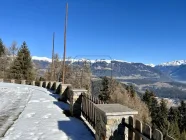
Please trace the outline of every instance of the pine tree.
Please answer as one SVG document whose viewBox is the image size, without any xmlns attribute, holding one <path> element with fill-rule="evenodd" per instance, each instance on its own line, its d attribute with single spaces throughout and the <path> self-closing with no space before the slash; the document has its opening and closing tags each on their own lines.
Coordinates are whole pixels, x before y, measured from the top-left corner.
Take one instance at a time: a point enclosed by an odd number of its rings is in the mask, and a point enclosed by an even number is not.
<svg viewBox="0 0 186 140">
<path fill-rule="evenodd" d="M 165 139 L 168 135 L 172 137 L 176 140 L 179 140 L 180 135 L 179 126 L 178 128 L 178 123 L 176 122 L 172 122 L 170 123 L 166 118 L 163 120 L 164 122 L 160 127 L 160 129 L 163 134 L 163 135 Z"/>
<path fill-rule="evenodd" d="M 1 37 L 0 39 L 0 58 L 5 52 L 5 48 L 3 44 Z"/>
<path fill-rule="evenodd" d="M 135 97 L 136 95 L 136 93 L 133 85 L 130 85 L 130 95 L 131 97 Z"/>
<path fill-rule="evenodd" d="M 102 87 L 103 87 L 101 91 L 101 94 L 99 95 L 99 99 L 103 101 L 108 102 L 110 100 L 110 96 L 109 83 L 109 79 L 107 77 L 103 77 L 102 83 Z"/>
<path fill-rule="evenodd" d="M 149 108 L 150 108 L 150 105 L 152 101 L 152 97 L 155 97 L 154 93 L 152 91 L 146 90 L 142 98 L 142 100 L 146 103 Z"/>
<path fill-rule="evenodd" d="M 24 43 L 22 44 L 20 49 L 19 50 L 16 58 L 12 64 L 11 68 L 10 69 L 10 77 L 15 79 L 19 79 L 20 81 L 20 79 L 31 80 L 34 78 L 33 71 L 32 58 L 31 60 L 30 52 L 27 46 L 26 42 L 22 42 Z"/>
<path fill-rule="evenodd" d="M 180 111 L 176 108 L 171 107 L 169 110 L 168 117 L 168 121 L 171 122 L 178 122 L 178 121 L 179 117 L 178 119 L 179 112 Z"/>
<path fill-rule="evenodd" d="M 186 103 L 183 101 L 181 101 L 181 103 L 179 107 L 178 106 L 179 113 L 179 117 L 178 121 L 179 127 L 181 132 L 186 131 Z"/>
<path fill-rule="evenodd" d="M 167 105 L 164 99 L 161 99 L 160 106 L 160 112 L 158 112 L 162 114 L 160 115 L 165 118 L 167 118 L 168 114 L 168 110 Z"/>
<path fill-rule="evenodd" d="M 151 97 L 151 102 L 149 104 L 149 109 L 152 120 L 153 127 L 154 126 L 156 126 L 158 113 L 159 107 L 157 99 L 155 97 Z"/>
<path fill-rule="evenodd" d="M 167 134 L 167 129 L 169 125 L 168 123 L 169 123 L 167 119 L 168 115 L 168 110 L 167 105 L 164 99 L 162 99 L 160 103 L 159 109 L 159 113 L 158 111 L 155 122 L 156 127 L 161 131 L 162 131 L 163 135 L 166 136 Z"/>
</svg>

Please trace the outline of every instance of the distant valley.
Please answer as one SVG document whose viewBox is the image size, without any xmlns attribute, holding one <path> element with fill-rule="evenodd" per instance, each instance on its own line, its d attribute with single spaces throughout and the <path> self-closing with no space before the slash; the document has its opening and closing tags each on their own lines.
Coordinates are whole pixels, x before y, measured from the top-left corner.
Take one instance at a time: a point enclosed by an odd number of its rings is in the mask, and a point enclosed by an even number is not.
<svg viewBox="0 0 186 140">
<path fill-rule="evenodd" d="M 90 65 L 91 71 L 93 75 L 98 77 L 103 76 L 112 76 L 119 81 L 126 84 L 133 84 L 138 92 L 139 92 L 139 95 L 143 93 L 147 89 L 149 89 L 155 92 L 157 96 L 167 98 L 182 99 L 186 99 L 186 84 L 183 84 L 186 80 L 186 61 L 175 61 L 161 64 L 153 67 L 142 63 L 132 63 L 121 61 L 113 60 L 112 63 L 106 60 L 101 60 L 99 61 L 90 61 Z M 33 58 L 33 61 L 36 68 L 39 69 L 41 75 L 47 70 L 51 61 L 49 58 L 42 58 L 36 57 L 38 58 Z M 76 65 L 83 65 L 82 61 L 80 62 L 76 60 L 69 60 L 65 63 L 72 66 L 72 67 Z M 111 73 L 111 69 L 113 70 Z"/>
</svg>

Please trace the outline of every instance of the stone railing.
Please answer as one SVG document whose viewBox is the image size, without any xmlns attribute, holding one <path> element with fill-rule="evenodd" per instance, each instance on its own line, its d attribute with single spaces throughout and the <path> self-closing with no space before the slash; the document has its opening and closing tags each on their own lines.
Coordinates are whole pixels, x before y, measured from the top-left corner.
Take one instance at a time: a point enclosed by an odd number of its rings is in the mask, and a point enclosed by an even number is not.
<svg viewBox="0 0 186 140">
<path fill-rule="evenodd" d="M 138 140 L 163 140 L 163 136 L 161 132 L 157 129 L 153 130 L 149 125 L 145 124 L 138 120 L 133 120 L 133 116 L 138 114 L 138 112 L 127 107 L 119 104 L 106 104 L 97 98 L 92 96 L 87 93 L 87 90 L 83 89 L 73 89 L 70 84 L 63 84 L 59 82 L 51 81 L 38 81 L 40 82 L 21 80 L 6 80 L 0 79 L 0 82 L 5 82 L 23 84 L 27 84 L 35 86 L 39 86 L 53 91 L 53 93 L 59 94 L 59 101 L 66 102 L 70 104 L 70 108 L 69 108 L 71 115 L 75 117 L 82 118 L 90 129 L 92 130 L 95 135 L 96 140 Z M 169 140 L 174 140 L 172 137 L 168 136 L 164 139 Z"/>
</svg>

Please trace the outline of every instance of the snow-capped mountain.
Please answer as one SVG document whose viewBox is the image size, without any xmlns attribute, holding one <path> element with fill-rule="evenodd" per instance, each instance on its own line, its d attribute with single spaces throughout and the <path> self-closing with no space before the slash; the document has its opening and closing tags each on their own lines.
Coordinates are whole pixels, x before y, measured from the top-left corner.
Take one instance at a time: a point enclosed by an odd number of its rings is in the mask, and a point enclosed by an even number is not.
<svg viewBox="0 0 186 140">
<path fill-rule="evenodd" d="M 32 60 L 36 60 L 43 61 L 52 62 L 52 59 L 45 57 L 32 56 Z"/>
<path fill-rule="evenodd" d="M 164 80 L 168 79 L 169 81 L 169 78 L 163 75 L 159 70 L 155 69 L 153 64 L 147 65 L 142 63 L 126 62 L 127 61 L 112 59 L 114 60 L 102 59 L 98 59 L 92 60 L 81 58 L 82 59 L 77 59 L 67 58 L 66 61 L 67 64 L 71 64 L 73 66 L 78 65 L 83 66 L 84 62 L 89 63 L 92 71 L 93 75 L 100 76 L 107 76 L 111 75 L 111 71 L 112 69 L 112 74 L 114 77 L 135 78 L 139 79 L 140 78 L 144 78 L 157 79 Z M 38 69 L 43 69 L 41 70 L 47 69 L 52 61 L 50 58 L 33 56 L 32 58 L 35 65 Z"/>
<path fill-rule="evenodd" d="M 186 60 L 177 60 L 173 61 L 160 64 L 160 66 L 179 66 L 185 64 L 186 64 Z"/>
<path fill-rule="evenodd" d="M 163 63 L 159 65 L 158 65 L 154 67 L 170 77 L 175 80 L 182 81 L 186 81 L 186 60 L 176 60 L 174 61 Z"/>
<path fill-rule="evenodd" d="M 73 62 L 71 63 L 76 62 L 84 62 L 84 61 L 92 63 L 101 62 L 111 63 L 111 61 L 123 62 L 130 63 L 132 62 L 127 62 L 127 61 L 112 59 L 114 60 L 109 59 L 111 60 L 107 59 L 94 59 L 96 60 L 91 59 L 79 58 L 80 59 L 66 58 L 66 61 Z M 44 61 L 51 62 L 52 62 L 52 59 L 50 58 L 44 57 L 32 56 L 32 60 Z"/>
<path fill-rule="evenodd" d="M 144 64 L 151 67 L 155 67 L 155 65 L 153 64 Z"/>
</svg>

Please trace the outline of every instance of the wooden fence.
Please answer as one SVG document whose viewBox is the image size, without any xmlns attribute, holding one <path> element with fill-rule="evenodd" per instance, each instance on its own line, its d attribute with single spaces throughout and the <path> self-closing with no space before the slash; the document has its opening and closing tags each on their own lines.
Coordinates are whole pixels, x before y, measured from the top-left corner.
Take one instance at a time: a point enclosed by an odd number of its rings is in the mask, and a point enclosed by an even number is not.
<svg viewBox="0 0 186 140">
<path fill-rule="evenodd" d="M 153 130 L 152 129 L 149 125 L 141 122 L 142 121 L 136 120 L 135 120 L 131 117 L 130 116 L 127 123 L 124 118 L 122 122 L 123 127 L 127 127 L 128 129 L 128 140 L 165 140 L 163 139 L 168 140 L 175 140 L 175 139 L 169 136 L 168 136 L 165 138 L 163 138 L 163 136 L 162 132 L 157 129 Z"/>
<path fill-rule="evenodd" d="M 163 140 L 163 134 L 158 130 L 157 129 L 153 130 L 152 129 L 150 126 L 138 120 L 135 120 L 131 117 L 130 116 L 128 121 L 125 121 L 125 119 L 123 119 L 122 124 L 120 127 L 121 131 L 122 129 L 124 134 L 127 135 L 128 140 Z M 88 121 L 91 126 L 95 129 L 96 117 L 96 112 L 97 114 L 94 104 L 105 104 L 104 102 L 100 100 L 96 97 L 83 93 L 82 94 L 82 114 L 84 118 Z M 175 140 L 175 139 L 169 136 L 168 136 L 164 139 L 167 140 Z M 124 131 L 126 130 L 125 127 L 129 130 L 128 131 Z M 124 128 L 121 128 L 122 127 Z"/>
<path fill-rule="evenodd" d="M 104 102 L 100 100 L 96 97 L 83 93 L 82 94 L 82 113 L 83 117 L 87 120 L 92 127 L 95 128 L 96 115 L 96 111 L 94 105 L 95 104 L 105 104 Z"/>
</svg>

